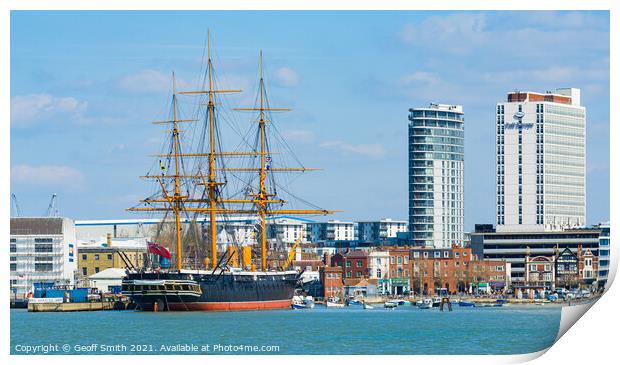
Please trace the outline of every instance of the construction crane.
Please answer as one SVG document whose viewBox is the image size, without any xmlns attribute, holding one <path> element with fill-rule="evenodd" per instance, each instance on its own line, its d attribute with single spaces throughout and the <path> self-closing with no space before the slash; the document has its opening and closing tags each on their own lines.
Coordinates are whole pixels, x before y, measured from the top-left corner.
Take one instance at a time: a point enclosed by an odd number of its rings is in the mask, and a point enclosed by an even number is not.
<svg viewBox="0 0 620 365">
<path fill-rule="evenodd" d="M 57 197 L 56 193 L 55 192 L 52 196 L 45 215 L 47 217 L 58 217 Z"/>
<path fill-rule="evenodd" d="M 301 240 L 303 236 L 300 234 L 299 238 L 297 239 L 291 248 L 289 252 L 287 260 L 284 265 L 283 268 L 286 269 L 290 266 L 295 257 L 296 251 L 296 249 L 301 241 Z"/>
<path fill-rule="evenodd" d="M 14 216 L 16 217 L 20 217 L 21 215 L 21 211 L 19 206 L 18 203 L 16 195 L 13 192 L 12 194 L 12 200 L 14 212 Z"/>
</svg>

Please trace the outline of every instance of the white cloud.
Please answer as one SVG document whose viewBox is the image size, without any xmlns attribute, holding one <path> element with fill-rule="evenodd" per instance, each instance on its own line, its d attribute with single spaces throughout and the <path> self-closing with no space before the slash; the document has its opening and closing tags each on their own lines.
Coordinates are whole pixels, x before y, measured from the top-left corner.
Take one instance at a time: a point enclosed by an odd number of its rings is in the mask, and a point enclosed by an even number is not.
<svg viewBox="0 0 620 365">
<path fill-rule="evenodd" d="M 88 103 L 69 96 L 58 97 L 48 94 L 31 94 L 27 95 L 22 95 L 14 96 L 11 101 L 11 122 L 13 126 L 20 127 L 27 127 L 37 122 L 47 118 L 52 118 L 60 116 L 69 121 L 78 123 L 82 123 L 86 121 L 84 114 L 88 107 Z"/>
<path fill-rule="evenodd" d="M 369 157 L 373 159 L 381 159 L 385 155 L 385 151 L 384 147 L 380 144 L 351 144 L 341 141 L 328 141 L 321 144 L 320 146 L 324 148 L 328 148 L 335 149 L 339 150 L 343 152 L 356 154 L 365 156 Z"/>
<path fill-rule="evenodd" d="M 286 67 L 278 68 L 274 74 L 276 83 L 281 86 L 286 87 L 293 87 L 298 85 L 300 80 L 299 76 L 297 72 L 291 69 Z"/>
<path fill-rule="evenodd" d="M 400 78 L 399 83 L 404 86 L 410 85 L 416 83 L 422 83 L 435 85 L 441 82 L 440 78 L 435 73 L 420 71 L 418 71 L 411 74 L 406 75 Z"/>
<path fill-rule="evenodd" d="M 37 186 L 49 186 L 62 187 L 74 189 L 79 189 L 83 188 L 85 180 L 84 175 L 79 171 L 71 167 L 56 165 L 48 165 L 34 166 L 22 164 L 15 166 L 11 169 L 11 179 L 14 184 Z"/>
<path fill-rule="evenodd" d="M 123 76 L 118 82 L 118 87 L 122 90 L 131 93 L 141 94 L 144 93 L 157 93 L 172 92 L 172 73 L 166 73 L 150 69 L 146 69 L 130 75 Z M 188 88 L 188 83 L 177 76 L 176 81 L 177 90 L 181 91 Z"/>
<path fill-rule="evenodd" d="M 309 143 L 314 141 L 315 139 L 315 135 L 312 131 L 304 130 L 287 130 L 283 132 L 283 134 L 284 138 L 291 141 L 296 141 L 305 143 Z"/>
</svg>

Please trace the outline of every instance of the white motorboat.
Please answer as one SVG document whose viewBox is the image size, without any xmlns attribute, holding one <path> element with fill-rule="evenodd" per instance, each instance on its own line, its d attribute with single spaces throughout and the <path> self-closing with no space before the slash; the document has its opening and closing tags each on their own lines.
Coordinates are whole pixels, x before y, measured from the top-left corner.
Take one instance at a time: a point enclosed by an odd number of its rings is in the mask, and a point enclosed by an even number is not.
<svg viewBox="0 0 620 365">
<path fill-rule="evenodd" d="M 328 301 L 325 302 L 326 307 L 331 308 L 341 308 L 345 307 L 345 304 L 343 303 L 339 303 L 328 300 Z"/>
<path fill-rule="evenodd" d="M 431 299 L 427 298 L 424 298 L 417 301 L 416 304 L 420 309 L 428 309 L 432 308 L 433 305 L 433 301 Z"/>
<path fill-rule="evenodd" d="M 384 303 L 384 307 L 390 309 L 395 309 L 398 305 L 398 303 L 394 301 L 389 301 Z"/>
<path fill-rule="evenodd" d="M 369 304 L 368 304 L 365 302 L 363 302 L 362 307 L 363 305 L 363 309 L 373 309 L 374 307 Z"/>
</svg>

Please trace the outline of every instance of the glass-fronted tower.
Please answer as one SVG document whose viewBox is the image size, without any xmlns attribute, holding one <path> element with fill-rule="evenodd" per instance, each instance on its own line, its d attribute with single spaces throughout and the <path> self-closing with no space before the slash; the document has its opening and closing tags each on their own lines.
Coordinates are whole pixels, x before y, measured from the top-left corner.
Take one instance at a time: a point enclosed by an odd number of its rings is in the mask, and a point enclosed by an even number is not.
<svg viewBox="0 0 620 365">
<path fill-rule="evenodd" d="M 409 110 L 409 227 L 412 243 L 417 246 L 447 248 L 454 244 L 462 245 L 464 238 L 464 115 L 462 105 L 431 104 L 426 108 L 414 108 Z"/>
<path fill-rule="evenodd" d="M 586 108 L 580 105 L 580 90 L 575 88 L 562 88 L 552 92 L 540 93 L 528 91 L 517 91 L 508 93 L 507 101 L 497 103 L 496 118 L 496 222 L 498 231 L 548 231 L 582 227 L 586 225 Z"/>
</svg>

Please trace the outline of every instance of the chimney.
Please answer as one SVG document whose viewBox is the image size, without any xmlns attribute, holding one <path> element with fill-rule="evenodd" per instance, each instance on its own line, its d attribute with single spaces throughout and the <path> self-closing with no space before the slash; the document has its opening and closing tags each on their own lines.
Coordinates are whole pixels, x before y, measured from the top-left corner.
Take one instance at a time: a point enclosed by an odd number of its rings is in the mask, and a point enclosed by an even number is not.
<svg viewBox="0 0 620 365">
<path fill-rule="evenodd" d="M 326 267 L 331 267 L 331 254 L 330 256 L 329 252 L 325 252 L 324 255 L 324 262 Z"/>
</svg>

